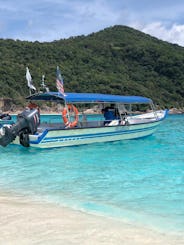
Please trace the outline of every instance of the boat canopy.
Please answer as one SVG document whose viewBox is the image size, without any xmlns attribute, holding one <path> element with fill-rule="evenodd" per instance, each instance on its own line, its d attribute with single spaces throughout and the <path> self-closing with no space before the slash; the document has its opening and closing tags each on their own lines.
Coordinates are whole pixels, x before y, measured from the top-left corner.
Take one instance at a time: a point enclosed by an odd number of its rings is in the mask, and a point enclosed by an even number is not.
<svg viewBox="0 0 184 245">
<path fill-rule="evenodd" d="M 65 93 L 65 95 L 60 94 L 62 93 L 56 92 L 46 92 L 44 93 L 37 93 L 30 96 L 26 98 L 27 100 L 46 101 L 53 101 L 57 102 L 62 101 L 68 103 L 78 103 L 82 102 L 91 103 L 106 103 L 104 102 L 115 103 L 134 104 L 147 104 L 152 103 L 152 99 L 140 96 L 130 96 L 112 95 L 108 94 L 92 93 Z"/>
</svg>

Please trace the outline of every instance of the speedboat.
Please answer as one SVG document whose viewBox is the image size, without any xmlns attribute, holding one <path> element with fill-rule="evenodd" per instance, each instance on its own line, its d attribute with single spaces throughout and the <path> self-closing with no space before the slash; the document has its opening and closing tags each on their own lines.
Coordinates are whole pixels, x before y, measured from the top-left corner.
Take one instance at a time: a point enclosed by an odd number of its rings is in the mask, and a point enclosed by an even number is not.
<svg viewBox="0 0 184 245">
<path fill-rule="evenodd" d="M 26 147 L 49 148 L 72 146 L 95 143 L 102 142 L 109 142 L 134 139 L 140 138 L 151 135 L 154 133 L 160 124 L 165 118 L 167 114 L 167 110 L 155 110 L 153 102 L 150 98 L 139 96 L 129 96 L 102 94 L 90 93 L 68 93 L 62 94 L 59 92 L 43 92 L 33 94 L 26 98 L 29 102 L 33 102 L 37 104 L 53 102 L 49 104 L 58 103 L 61 105 L 61 122 L 42 122 L 40 118 L 40 111 L 38 107 L 26 108 L 22 113 L 17 116 L 17 122 L 11 127 L 2 127 L 0 130 L 0 145 L 5 146 L 11 143 L 16 144 L 20 144 Z M 91 108 L 89 117 L 89 107 Z"/>
</svg>

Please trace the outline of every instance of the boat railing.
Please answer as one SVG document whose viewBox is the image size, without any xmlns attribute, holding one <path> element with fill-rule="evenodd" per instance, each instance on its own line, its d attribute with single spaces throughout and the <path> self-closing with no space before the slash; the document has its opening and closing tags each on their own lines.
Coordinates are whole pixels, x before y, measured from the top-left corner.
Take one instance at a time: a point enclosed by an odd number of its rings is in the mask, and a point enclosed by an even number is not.
<svg viewBox="0 0 184 245">
<path fill-rule="evenodd" d="M 38 131 L 40 131 L 40 132 L 45 130 L 46 129 L 50 130 L 55 129 L 66 129 L 65 125 L 63 124 L 65 123 L 60 122 L 58 123 L 41 123 L 39 127 L 38 126 Z M 92 120 L 94 121 L 80 121 L 78 122 L 76 127 L 74 128 L 85 128 L 96 127 L 100 127 L 104 125 L 104 122 L 102 121 L 96 120 Z"/>
<path fill-rule="evenodd" d="M 83 122 L 85 121 L 78 122 L 78 127 L 84 128 L 87 127 L 100 127 L 104 125 L 104 122 L 99 120 L 95 120 L 91 121 L 87 121 Z"/>
<path fill-rule="evenodd" d="M 38 131 L 42 132 L 46 129 L 50 130 L 51 129 L 64 129 L 65 127 L 64 123 L 41 123 L 39 127 L 38 126 Z"/>
<path fill-rule="evenodd" d="M 88 128 L 101 127 L 108 126 L 129 125 L 152 122 L 157 120 L 157 119 L 153 113 L 146 113 L 148 114 L 136 115 L 127 115 L 118 120 L 114 120 L 111 122 L 105 124 L 105 120 L 102 119 L 104 118 L 92 118 L 83 120 L 83 118 L 80 118 L 75 128 Z M 43 132 L 45 129 L 50 130 L 57 129 L 55 130 L 68 129 L 64 126 L 66 125 L 61 121 L 61 122 L 42 122 L 38 129 L 39 132 Z"/>
</svg>

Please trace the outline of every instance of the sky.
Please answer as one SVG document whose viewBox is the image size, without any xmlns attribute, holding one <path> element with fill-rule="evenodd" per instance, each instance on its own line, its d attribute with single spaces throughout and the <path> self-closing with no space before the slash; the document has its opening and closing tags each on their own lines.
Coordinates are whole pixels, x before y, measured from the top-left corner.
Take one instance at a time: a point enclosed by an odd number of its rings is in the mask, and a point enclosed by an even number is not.
<svg viewBox="0 0 184 245">
<path fill-rule="evenodd" d="M 123 25 L 131 27 L 158 38 L 162 40 L 184 46 L 184 0 L 0 0 L 0 38 L 6 39 L 8 38 L 16 40 L 20 40 L 46 42 L 82 35 L 87 35 L 91 33 L 96 32 L 115 25 Z"/>
</svg>

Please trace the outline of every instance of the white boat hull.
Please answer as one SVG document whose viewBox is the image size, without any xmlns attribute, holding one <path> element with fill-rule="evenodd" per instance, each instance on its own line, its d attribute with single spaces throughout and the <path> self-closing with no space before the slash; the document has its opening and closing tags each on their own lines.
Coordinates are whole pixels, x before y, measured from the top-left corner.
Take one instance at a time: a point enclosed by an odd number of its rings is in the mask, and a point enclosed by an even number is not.
<svg viewBox="0 0 184 245">
<path fill-rule="evenodd" d="M 131 125 L 124 125 L 104 127 L 88 128 L 63 129 L 59 130 L 46 130 L 42 133 L 38 135 L 30 135 L 29 138 L 31 147 L 42 148 L 53 148 L 58 147 L 75 146 L 85 144 L 116 141 L 134 139 L 148 136 L 154 133 L 161 121 L 155 121 L 155 122 L 139 124 Z M 18 136 L 14 142 L 19 144 Z"/>
</svg>

